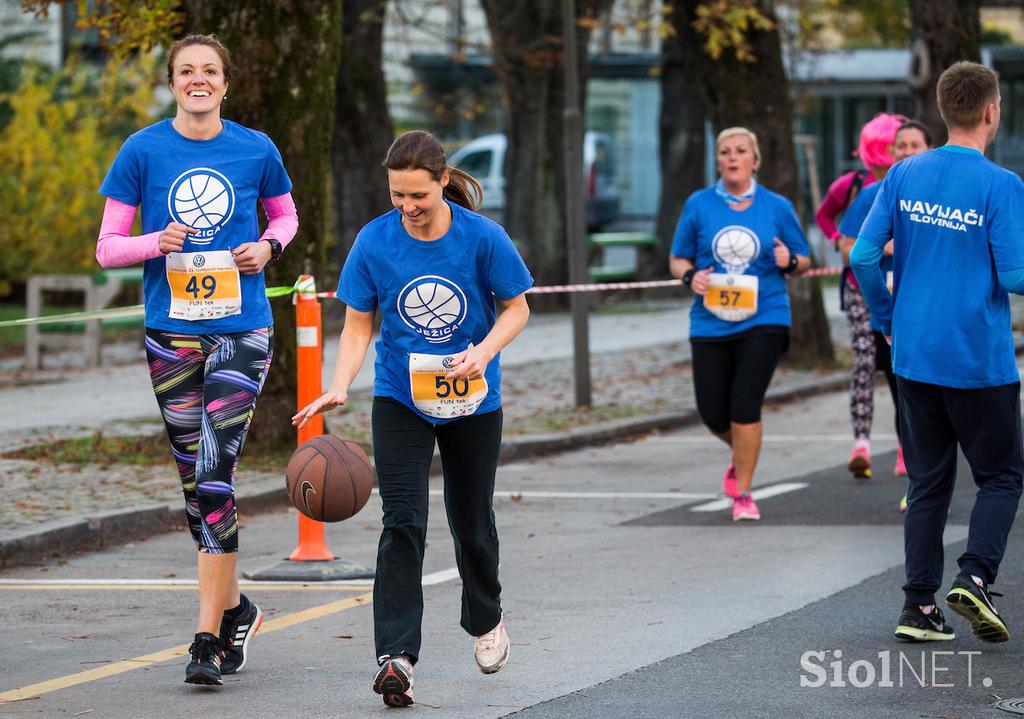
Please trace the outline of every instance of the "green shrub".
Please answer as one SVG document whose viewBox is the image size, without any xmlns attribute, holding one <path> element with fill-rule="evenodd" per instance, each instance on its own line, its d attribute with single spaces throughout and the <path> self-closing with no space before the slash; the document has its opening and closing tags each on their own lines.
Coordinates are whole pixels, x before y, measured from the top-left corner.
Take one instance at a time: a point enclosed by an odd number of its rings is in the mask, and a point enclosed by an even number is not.
<svg viewBox="0 0 1024 719">
<path fill-rule="evenodd" d="M 96 269 L 94 249 L 104 201 L 97 191 L 122 142 L 132 131 L 151 122 L 156 103 L 153 89 L 160 76 L 155 57 L 148 57 L 112 62 L 102 69 L 71 61 L 61 70 L 50 71 L 30 63 L 23 64 L 17 89 L 0 97 L 10 108 L 11 117 L 0 135 L 0 240 L 5 251 L 0 254 L 0 296 L 10 295 L 13 285 L 23 283 L 31 274 L 90 272 Z"/>
</svg>

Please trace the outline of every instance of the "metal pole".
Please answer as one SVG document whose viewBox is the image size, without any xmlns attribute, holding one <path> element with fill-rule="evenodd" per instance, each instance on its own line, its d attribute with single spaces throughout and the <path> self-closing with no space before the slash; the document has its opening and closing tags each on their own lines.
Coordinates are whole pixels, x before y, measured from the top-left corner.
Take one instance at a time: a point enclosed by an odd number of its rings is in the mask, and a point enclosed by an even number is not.
<svg viewBox="0 0 1024 719">
<path fill-rule="evenodd" d="M 583 195 L 583 167 L 582 150 L 583 134 L 580 104 L 574 0 L 561 0 L 563 46 L 564 98 L 563 126 L 565 142 L 564 169 L 566 188 L 566 229 L 570 283 L 586 283 L 586 256 Z M 588 305 L 589 299 L 585 293 L 572 293 L 571 300 L 574 357 L 575 397 L 577 407 L 588 407 L 592 404 L 589 351 Z"/>
</svg>

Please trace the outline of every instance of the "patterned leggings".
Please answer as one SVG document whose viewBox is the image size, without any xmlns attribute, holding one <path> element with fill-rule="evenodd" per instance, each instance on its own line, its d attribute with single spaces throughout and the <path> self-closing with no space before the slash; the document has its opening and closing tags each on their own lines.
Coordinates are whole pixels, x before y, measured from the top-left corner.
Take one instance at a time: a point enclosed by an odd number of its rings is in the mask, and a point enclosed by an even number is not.
<svg viewBox="0 0 1024 719">
<path fill-rule="evenodd" d="M 231 334 L 186 335 L 151 329 L 146 330 L 146 347 L 150 376 L 172 446 L 184 493 L 188 526 L 199 551 L 210 553 L 238 552 L 237 517 L 233 489 L 235 472 L 258 397 L 272 360 L 274 339 L 272 326 L 251 331 Z"/>
<path fill-rule="evenodd" d="M 873 420 L 874 404 L 874 388 L 876 372 L 880 370 L 886 372 L 886 377 L 892 390 L 894 404 L 898 406 L 898 402 L 895 392 L 895 379 L 892 373 L 888 353 L 881 357 L 876 346 L 876 337 L 870 326 L 870 315 L 861 291 L 845 283 L 843 287 L 843 301 L 850 327 L 854 363 L 850 387 L 850 411 L 852 428 L 855 439 L 869 439 Z"/>
</svg>

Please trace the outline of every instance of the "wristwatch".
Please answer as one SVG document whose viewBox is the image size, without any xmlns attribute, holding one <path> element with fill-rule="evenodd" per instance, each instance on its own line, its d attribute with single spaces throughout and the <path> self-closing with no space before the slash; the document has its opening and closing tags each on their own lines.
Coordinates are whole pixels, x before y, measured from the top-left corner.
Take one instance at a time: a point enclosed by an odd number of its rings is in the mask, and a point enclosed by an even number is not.
<svg viewBox="0 0 1024 719">
<path fill-rule="evenodd" d="M 277 239 L 266 237 L 260 239 L 270 244 L 272 252 L 271 261 L 275 262 L 279 260 L 282 254 L 283 250 L 281 243 Z"/>
<path fill-rule="evenodd" d="M 693 279 L 696 273 L 696 268 L 691 268 L 685 272 L 681 278 L 681 283 L 688 287 L 691 287 Z"/>
</svg>

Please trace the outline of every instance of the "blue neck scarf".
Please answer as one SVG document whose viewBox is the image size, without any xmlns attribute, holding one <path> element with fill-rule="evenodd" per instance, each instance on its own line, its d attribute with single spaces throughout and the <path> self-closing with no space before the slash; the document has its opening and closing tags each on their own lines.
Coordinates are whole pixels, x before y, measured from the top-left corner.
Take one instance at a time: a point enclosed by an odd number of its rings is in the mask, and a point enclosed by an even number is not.
<svg viewBox="0 0 1024 719">
<path fill-rule="evenodd" d="M 723 180 L 720 178 L 714 186 L 715 193 L 726 202 L 732 204 L 741 204 L 753 200 L 757 186 L 756 179 L 752 178 L 750 186 L 745 192 L 738 196 L 732 194 L 725 188 Z"/>
</svg>

